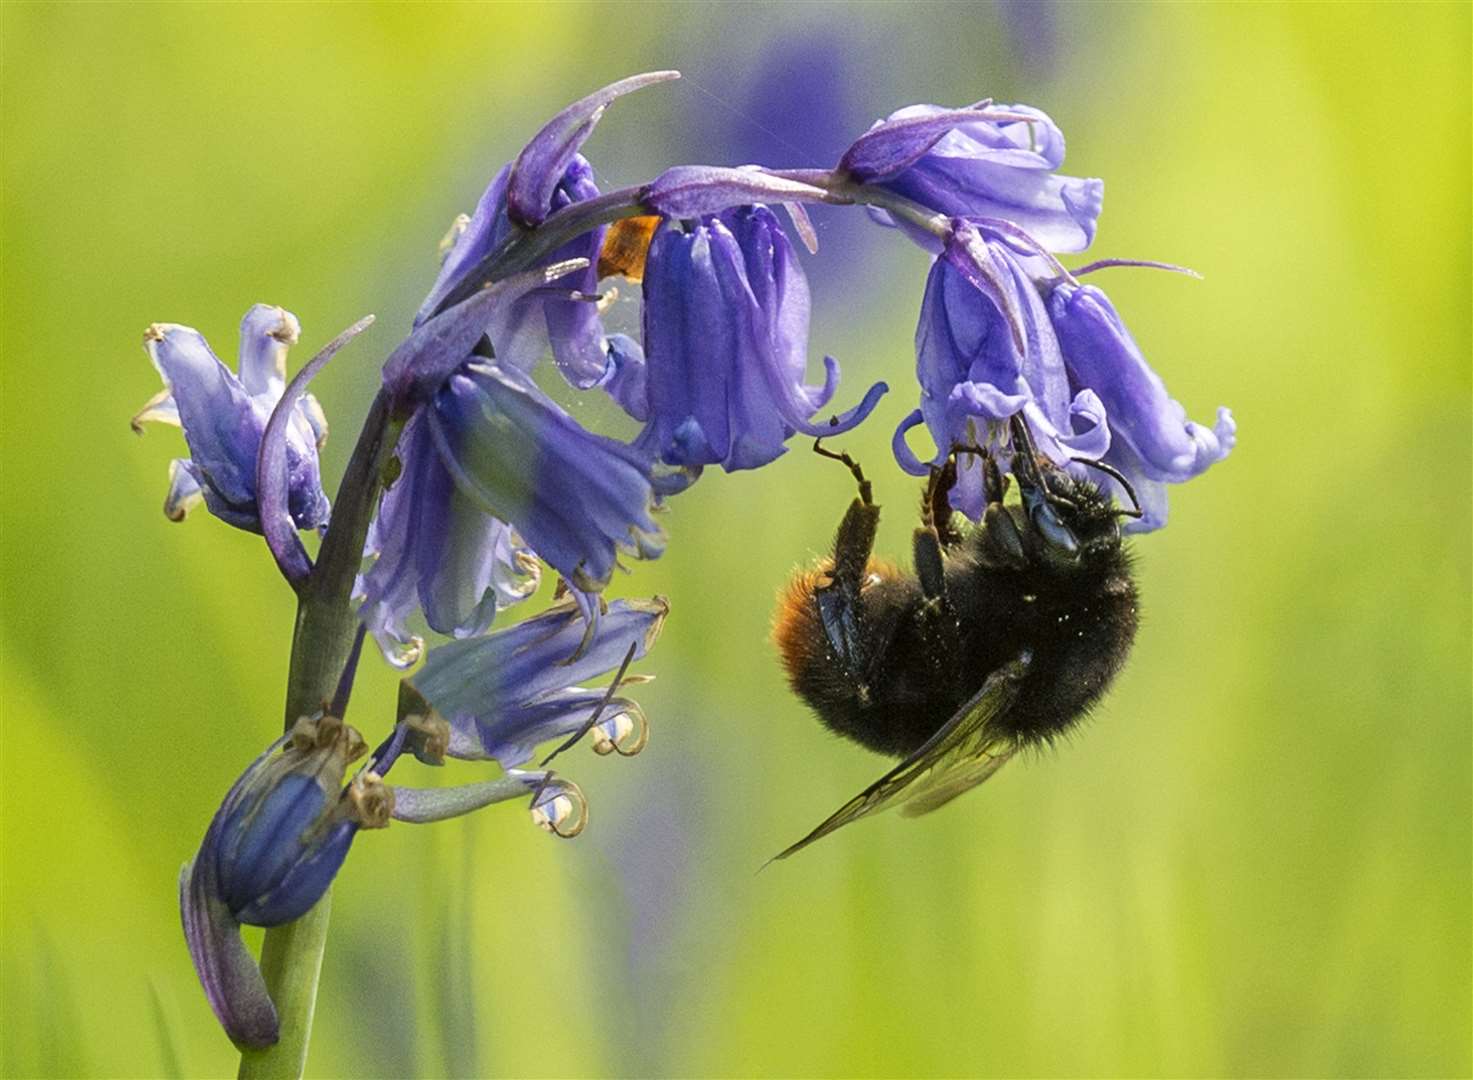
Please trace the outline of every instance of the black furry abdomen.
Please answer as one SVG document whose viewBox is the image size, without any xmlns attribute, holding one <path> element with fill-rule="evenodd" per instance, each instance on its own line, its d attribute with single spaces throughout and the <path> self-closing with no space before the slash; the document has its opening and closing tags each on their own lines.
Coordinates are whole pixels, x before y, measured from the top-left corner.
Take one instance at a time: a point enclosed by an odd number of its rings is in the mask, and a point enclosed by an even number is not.
<svg viewBox="0 0 1473 1080">
<path fill-rule="evenodd" d="M 1067 570 L 1033 566 L 1023 570 L 987 569 L 961 556 L 948 565 L 945 578 L 952 608 L 950 621 L 924 617 L 925 602 L 915 578 L 888 573 L 862 592 L 860 622 L 866 650 L 860 677 L 846 673 L 832 652 L 817 614 L 812 589 L 826 578 L 821 570 L 802 576 L 791 585 L 775 634 L 793 687 L 829 729 L 879 753 L 897 757 L 909 755 L 940 729 L 997 669 L 1027 651 L 1030 665 L 1014 705 L 999 720 L 1000 728 L 1022 743 L 1046 743 L 1067 731 L 1099 701 L 1128 657 L 1138 623 L 1138 600 L 1126 553 L 1118 548 L 1105 557 Z"/>
</svg>

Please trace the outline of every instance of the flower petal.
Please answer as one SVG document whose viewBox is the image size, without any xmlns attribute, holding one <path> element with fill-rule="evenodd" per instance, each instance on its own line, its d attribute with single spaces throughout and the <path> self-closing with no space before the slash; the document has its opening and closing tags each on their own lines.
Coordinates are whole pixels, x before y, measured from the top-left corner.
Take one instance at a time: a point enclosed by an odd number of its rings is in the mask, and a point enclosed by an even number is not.
<svg viewBox="0 0 1473 1080">
<path fill-rule="evenodd" d="M 135 434 L 141 435 L 145 433 L 144 424 L 154 422 L 177 426 L 181 426 L 178 411 L 169 388 L 165 387 L 146 402 L 130 421 L 130 425 Z"/>
<path fill-rule="evenodd" d="M 915 409 L 898 425 L 892 437 L 892 452 L 901 468 L 906 472 L 915 476 L 925 476 L 929 474 L 930 466 L 919 459 L 909 447 L 906 437 L 909 431 L 924 423 L 924 415 L 922 409 Z"/>
<path fill-rule="evenodd" d="M 603 614 L 593 640 L 586 643 L 584 621 L 574 603 L 564 604 L 507 629 L 430 650 L 424 665 L 409 682 L 452 726 L 449 754 L 459 757 L 495 757 L 505 768 L 527 761 L 537 744 L 577 730 L 605 694 L 576 685 L 618 669 L 633 646 L 635 661 L 645 655 L 658 636 L 669 606 L 662 598 L 649 601 L 614 601 Z"/>
<path fill-rule="evenodd" d="M 191 327 L 174 324 L 153 324 L 144 335 L 145 348 L 172 395 L 192 459 L 218 503 L 253 519 L 255 496 L 255 457 L 266 415 L 254 405 L 239 379 L 213 354 L 203 336 Z"/>
<path fill-rule="evenodd" d="M 1189 421 L 1181 404 L 1170 398 L 1160 377 L 1150 367 L 1106 295 L 1094 286 L 1076 286 L 1063 281 L 1052 292 L 1047 304 L 1074 384 L 1094 390 L 1108 411 L 1111 428 L 1130 448 L 1140 469 L 1154 480 L 1179 482 L 1192 478 L 1228 454 L 1235 442 L 1235 428 L 1229 412 L 1220 413 L 1217 425 L 1210 429 Z"/>
<path fill-rule="evenodd" d="M 512 524 L 543 560 L 581 588 L 597 591 L 610 579 L 619 551 L 643 558 L 657 558 L 664 546 L 664 534 L 649 515 L 654 501 L 645 457 L 619 442 L 588 433 L 523 374 L 491 364 L 472 363 L 448 383 L 428 417 L 437 446 L 458 487 L 484 511 Z"/>
<path fill-rule="evenodd" d="M 459 230 L 451 248 L 443 259 L 435 282 L 416 314 L 414 324 L 417 328 L 437 313 L 441 304 L 459 283 L 461 279 L 497 247 L 511 230 L 504 211 L 507 179 L 510 165 L 501 168 L 484 191 L 472 215 Z"/>
<path fill-rule="evenodd" d="M 633 76 L 613 83 L 568 106 L 547 123 L 526 145 L 511 168 L 506 197 L 508 215 L 513 222 L 528 228 L 537 226 L 550 212 L 553 193 L 582 144 L 590 135 L 607 106 L 619 97 L 645 86 L 680 78 L 678 71 L 656 71 Z"/>
<path fill-rule="evenodd" d="M 641 422 L 647 421 L 649 417 L 646 358 L 640 344 L 625 334 L 611 334 L 606 340 L 607 367 L 604 375 L 598 384 L 632 419 Z"/>
<path fill-rule="evenodd" d="M 187 459 L 172 459 L 169 468 L 169 486 L 164 503 L 164 512 L 169 521 L 180 522 L 203 499 L 202 484 L 200 478 L 192 462 Z"/>
<path fill-rule="evenodd" d="M 278 306 L 257 303 L 247 311 L 241 323 L 238 370 L 241 382 L 251 396 L 264 395 L 273 401 L 280 396 L 285 387 L 287 350 L 298 342 L 300 335 L 300 325 L 295 315 Z"/>
</svg>

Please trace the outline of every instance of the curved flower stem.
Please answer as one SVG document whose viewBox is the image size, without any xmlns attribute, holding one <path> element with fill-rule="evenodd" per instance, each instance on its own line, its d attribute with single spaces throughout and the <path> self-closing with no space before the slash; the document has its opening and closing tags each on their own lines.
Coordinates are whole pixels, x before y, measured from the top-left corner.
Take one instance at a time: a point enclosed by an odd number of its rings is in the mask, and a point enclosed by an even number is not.
<svg viewBox="0 0 1473 1080">
<path fill-rule="evenodd" d="M 387 465 L 407 418 L 397 409 L 388 391 L 381 390 L 371 406 L 343 479 L 330 524 L 314 568 L 300 588 L 285 707 L 285 727 L 331 704 L 353 651 L 358 622 L 351 603 L 352 589 Z M 317 985 L 326 939 L 330 908 L 330 891 L 305 915 L 294 922 L 266 930 L 261 957 L 262 973 L 280 1019 L 280 1039 L 273 1047 L 242 1051 L 239 1076 L 243 1078 L 300 1078 L 310 1038 Z"/>
<path fill-rule="evenodd" d="M 875 207 L 902 219 L 931 234 L 944 244 L 952 230 L 951 220 L 945 215 L 938 213 L 914 201 L 877 185 L 859 183 L 836 171 L 809 169 L 768 170 L 781 178 L 794 180 L 824 189 L 838 200 Z"/>
</svg>

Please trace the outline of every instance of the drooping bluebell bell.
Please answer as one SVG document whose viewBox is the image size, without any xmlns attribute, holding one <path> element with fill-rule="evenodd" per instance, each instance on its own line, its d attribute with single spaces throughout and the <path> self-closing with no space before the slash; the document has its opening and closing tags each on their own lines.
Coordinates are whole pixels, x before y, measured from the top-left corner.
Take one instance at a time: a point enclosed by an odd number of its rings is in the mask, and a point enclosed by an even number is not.
<svg viewBox="0 0 1473 1080">
<path fill-rule="evenodd" d="M 917 375 L 921 390 L 920 409 L 902 423 L 895 440 L 897 456 L 905 469 L 920 476 L 957 446 L 980 445 L 994 431 L 1003 433 L 1008 416 L 1027 409 L 1040 446 L 1062 462 L 1070 456 L 1099 457 L 1108 449 L 1109 439 L 1103 408 L 1087 384 L 1072 389 L 1060 349 L 1039 291 L 1015 252 L 1004 242 L 973 235 L 963 251 L 948 246 L 948 253 L 935 260 L 928 276 L 916 335 Z M 980 461 L 966 454 L 958 462 L 958 479 L 950 494 L 953 507 L 976 521 L 984 507 Z M 931 462 L 919 462 L 904 441 L 905 432 L 923 420 L 938 450 Z"/>
<path fill-rule="evenodd" d="M 582 590 L 595 593 L 607 580 L 618 552 L 654 558 L 664 540 L 649 513 L 654 506 L 648 460 L 621 444 L 586 432 L 517 369 L 467 355 L 482 326 L 499 324 L 509 307 L 562 263 L 488 288 L 416 329 L 384 366 L 385 385 L 397 393 L 425 398 L 398 443 L 400 475 L 384 496 L 369 537 L 368 553 L 376 562 L 359 581 L 360 615 L 391 662 L 403 666 L 417 659 L 420 644 L 408 627 L 415 608 L 422 608 L 431 629 L 463 638 L 484 632 L 498 610 L 536 591 L 541 557 Z M 616 397 L 639 393 L 643 360 L 636 345 L 617 335 L 611 339 L 606 389 Z"/>
<path fill-rule="evenodd" d="M 968 110 L 954 110 L 932 105 L 915 105 L 897 110 L 858 139 L 841 160 L 840 169 L 860 181 L 877 185 L 939 213 L 958 218 L 1003 220 L 1023 229 L 1049 251 L 1083 252 L 1092 242 L 1103 201 L 1103 181 L 1058 175 L 1065 149 L 1063 134 L 1044 112 L 1027 106 L 983 103 Z M 901 222 L 923 245 L 934 248 L 934 239 Z M 889 215 L 879 214 L 880 219 L 891 224 Z"/>
<path fill-rule="evenodd" d="M 268 1046 L 277 1040 L 277 1017 L 258 968 L 240 938 L 240 925 L 276 926 L 299 918 L 320 899 L 340 867 L 359 829 L 387 826 L 393 796 L 373 772 L 362 772 L 344 789 L 345 768 L 367 750 L 359 734 L 334 716 L 300 718 L 291 730 L 259 756 L 230 789 L 206 832 L 198 854 L 180 873 L 180 903 L 187 944 L 210 1003 L 231 1039 L 244 1046 Z"/>
<path fill-rule="evenodd" d="M 655 643 L 670 607 L 661 597 L 650 600 L 616 600 L 610 603 L 590 641 L 585 631 L 584 619 L 573 603 L 563 603 L 511 627 L 474 639 L 448 643 L 428 652 L 424 666 L 407 681 L 450 726 L 448 753 L 458 758 L 493 759 L 508 770 L 529 761 L 537 745 L 577 732 L 605 696 L 605 691 L 577 685 L 616 670 L 627 656 L 639 661 Z M 591 735 L 596 751 L 632 754 L 643 746 L 647 728 L 643 712 L 634 700 L 619 695 L 610 699 Z"/>
<path fill-rule="evenodd" d="M 285 353 L 299 339 L 300 327 L 295 316 L 279 307 L 257 303 L 245 314 L 241 326 L 238 376 L 216 357 L 199 331 L 177 324 L 152 324 L 144 334 L 144 347 L 166 385 L 131 421 L 140 434 L 148 421 L 181 426 L 190 454 L 171 462 L 169 490 L 164 505 L 166 516 L 178 522 L 202 499 L 212 514 L 239 528 L 261 532 L 256 496 L 256 459 L 264 428 L 285 388 Z M 317 450 L 327 436 L 327 425 L 317 401 L 307 394 L 295 408 L 286 432 L 287 504 L 293 523 L 300 529 L 322 528 L 328 520 L 329 504 L 321 485 Z"/>
<path fill-rule="evenodd" d="M 960 259 L 937 258 L 927 283 L 917 335 L 917 370 L 922 406 L 902 422 L 893 442 L 901 466 L 918 476 L 955 446 L 974 445 L 1003 434 L 1002 420 L 1022 410 L 1027 416 L 1040 449 L 1062 466 L 1077 458 L 1105 461 L 1120 470 L 1131 483 L 1145 513 L 1127 527 L 1135 532 L 1159 528 L 1166 520 L 1164 483 L 1186 481 L 1225 456 L 1233 447 L 1235 428 L 1230 411 L 1221 408 L 1215 429 L 1191 423 L 1146 362 L 1105 295 L 1096 287 L 1079 285 L 1061 268 L 1051 270 L 1037 255 L 1022 255 L 1010 244 L 996 238 L 984 241 L 990 280 L 958 268 Z M 951 505 L 975 520 L 983 509 L 980 468 L 971 456 L 962 457 Z M 924 422 L 938 449 L 931 463 L 919 461 L 906 443 L 906 432 Z M 1127 495 L 1112 478 L 1097 476 L 1124 503 Z"/>
<path fill-rule="evenodd" d="M 780 222 L 766 206 L 740 207 L 702 218 L 688 227 L 672 220 L 662 224 L 651 242 L 643 278 L 643 328 L 646 428 L 633 445 L 669 464 L 693 469 L 717 463 L 728 471 L 760 467 L 783 453 L 792 434 L 838 434 L 851 429 L 867 417 L 887 387 L 876 383 L 858 406 L 827 422 L 813 418 L 833 398 L 839 375 L 837 360 L 825 358 L 826 376 L 823 386 L 805 385 L 810 299 L 807 281 Z"/>
<path fill-rule="evenodd" d="M 1188 481 L 1227 456 L 1236 444 L 1236 424 L 1229 408 L 1219 407 L 1215 424 L 1210 428 L 1187 419 L 1184 408 L 1168 395 L 1164 382 L 1149 365 L 1105 293 L 1094 286 L 1062 281 L 1052 286 L 1047 306 L 1072 383 L 1092 388 L 1108 413 L 1112 439 L 1105 460 L 1123 473 L 1134 489 L 1145 515 L 1132 526 L 1141 531 L 1164 526 L 1167 516 L 1165 484 Z"/>
<path fill-rule="evenodd" d="M 606 366 L 603 342 L 604 336 L 596 305 L 570 297 L 575 292 L 591 294 L 597 291 L 596 265 L 605 230 L 600 228 L 584 233 L 546 258 L 548 264 L 582 259 L 581 267 L 555 281 L 556 291 L 526 295 L 508 308 L 496 326 L 487 325 L 497 359 L 505 365 L 529 371 L 549 348 L 560 371 L 575 386 L 586 387 L 603 375 Z M 428 320 L 467 273 L 518 229 L 507 216 L 506 195 L 511 166 L 507 164 L 496 175 L 442 264 L 439 276 L 416 316 L 416 326 Z M 590 164 L 580 156 L 573 158 L 552 196 L 555 209 L 599 194 Z"/>
<path fill-rule="evenodd" d="M 433 286 L 416 316 L 416 326 L 433 316 L 486 257 L 557 210 L 599 195 L 592 167 L 578 151 L 611 101 L 638 88 L 676 77 L 674 72 L 655 72 L 619 81 L 567 107 L 537 133 L 513 162 L 501 167 L 485 190 L 473 214 L 457 232 Z M 599 380 L 606 371 L 606 340 L 596 306 L 569 294 L 594 294 L 598 285 L 597 261 L 607 229 L 598 227 L 585 232 L 541 260 L 542 266 L 582 259 L 580 267 L 555 280 L 556 288 L 522 297 L 505 310 L 495 325 L 487 325 L 496 358 L 502 365 L 528 371 L 549 347 L 558 367 L 571 384 L 584 389 Z"/>
<path fill-rule="evenodd" d="M 385 495 L 370 531 L 368 550 L 374 561 L 358 585 L 363 598 L 360 615 L 386 656 L 399 667 L 416 661 L 422 645 L 409 626 L 415 609 L 423 609 L 426 624 L 434 631 L 459 637 L 479 635 L 490 625 L 498 609 L 514 604 L 535 592 L 540 578 L 540 562 L 509 524 L 487 513 L 459 488 L 436 448 L 427 414 L 423 410 L 410 420 L 397 448 L 403 470 Z"/>
<path fill-rule="evenodd" d="M 489 360 L 464 364 L 422 410 L 432 449 L 448 470 L 458 492 L 483 513 L 510 524 L 540 558 L 581 590 L 596 592 L 607 583 L 620 553 L 639 558 L 656 558 L 663 550 L 664 534 L 653 518 L 654 500 L 648 458 L 622 443 L 588 432 L 538 388 L 528 376 Z"/>
</svg>

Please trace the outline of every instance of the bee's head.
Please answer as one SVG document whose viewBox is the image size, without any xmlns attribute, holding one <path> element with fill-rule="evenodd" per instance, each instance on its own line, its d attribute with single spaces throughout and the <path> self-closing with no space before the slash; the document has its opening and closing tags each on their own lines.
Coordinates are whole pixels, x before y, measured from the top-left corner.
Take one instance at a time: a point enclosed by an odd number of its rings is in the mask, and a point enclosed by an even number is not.
<svg viewBox="0 0 1473 1080">
<path fill-rule="evenodd" d="M 1117 552 L 1121 544 L 1120 517 L 1141 516 L 1138 505 L 1128 511 L 1116 508 L 1112 500 L 1098 485 L 1074 476 L 1036 453 L 1026 423 L 1019 413 L 1011 419 L 1013 443 L 1012 473 L 1018 482 L 1023 509 L 1030 525 L 1024 541 L 1047 563 L 1063 568 L 1082 566 L 1099 557 Z M 1115 478 L 1135 500 L 1134 493 L 1123 476 L 1102 462 L 1079 459 L 1079 463 L 1100 469 Z"/>
</svg>

